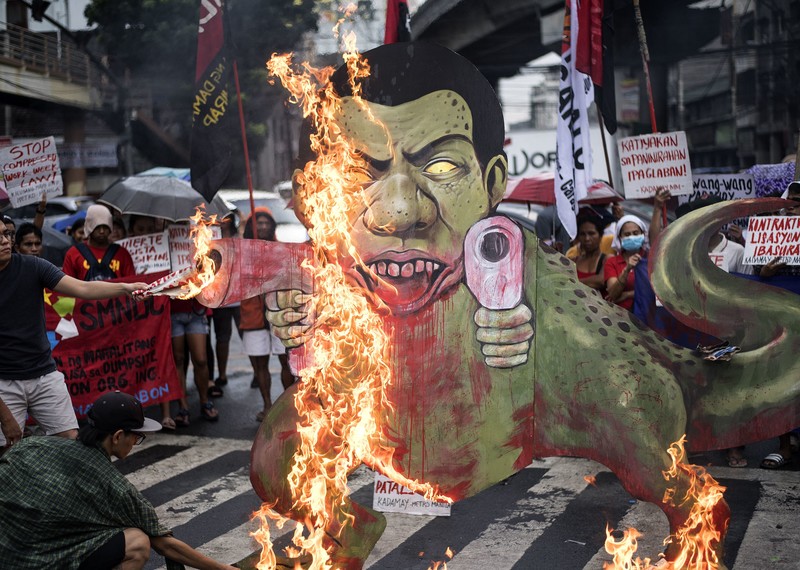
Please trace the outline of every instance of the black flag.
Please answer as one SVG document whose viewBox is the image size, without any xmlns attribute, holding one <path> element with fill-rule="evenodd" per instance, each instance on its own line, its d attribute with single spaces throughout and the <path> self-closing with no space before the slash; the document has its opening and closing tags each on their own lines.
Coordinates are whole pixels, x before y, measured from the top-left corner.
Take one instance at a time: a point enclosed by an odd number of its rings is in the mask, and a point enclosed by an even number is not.
<svg viewBox="0 0 800 570">
<path fill-rule="evenodd" d="M 231 62 L 226 55 L 227 47 L 225 36 L 225 9 L 223 0 L 201 0 L 198 36 L 191 150 L 191 181 L 194 188 L 210 201 L 228 177 L 232 166 L 233 154 L 237 139 L 234 94 L 231 90 Z"/>
<path fill-rule="evenodd" d="M 387 0 L 387 6 L 385 28 L 385 35 L 384 44 L 389 44 L 394 43 L 411 41 L 410 17 L 407 0 Z"/>
</svg>

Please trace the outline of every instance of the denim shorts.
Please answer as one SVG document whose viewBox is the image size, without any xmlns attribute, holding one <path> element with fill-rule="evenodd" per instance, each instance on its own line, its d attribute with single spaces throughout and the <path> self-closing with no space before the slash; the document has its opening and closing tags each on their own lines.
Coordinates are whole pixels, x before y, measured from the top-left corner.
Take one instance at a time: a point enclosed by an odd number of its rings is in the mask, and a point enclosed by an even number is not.
<svg viewBox="0 0 800 570">
<path fill-rule="evenodd" d="M 208 320 L 205 314 L 197 314 L 193 312 L 185 313 L 172 313 L 171 320 L 172 337 L 184 336 L 190 334 L 209 334 L 209 327 Z"/>
</svg>

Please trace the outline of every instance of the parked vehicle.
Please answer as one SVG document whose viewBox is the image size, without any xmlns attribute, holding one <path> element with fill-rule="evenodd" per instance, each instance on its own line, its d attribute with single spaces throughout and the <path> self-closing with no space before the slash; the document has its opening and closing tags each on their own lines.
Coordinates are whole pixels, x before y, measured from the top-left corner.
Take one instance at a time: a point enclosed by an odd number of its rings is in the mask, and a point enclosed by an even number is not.
<svg viewBox="0 0 800 570">
<path fill-rule="evenodd" d="M 46 207 L 45 220 L 45 225 L 50 226 L 59 221 L 81 210 L 85 210 L 94 203 L 94 198 L 87 196 L 56 196 L 48 199 Z M 39 203 L 38 202 L 14 208 L 9 208 L 2 213 L 14 219 L 23 219 L 32 221 L 35 216 Z"/>
<path fill-rule="evenodd" d="M 298 243 L 308 241 L 308 235 L 304 227 L 288 204 L 287 200 L 283 198 L 277 193 L 259 190 L 254 190 L 254 201 L 256 207 L 267 207 L 272 213 L 277 225 L 276 230 L 276 237 L 279 242 Z M 241 217 L 242 222 L 248 218 L 250 214 L 249 190 L 233 189 L 225 189 L 217 192 L 217 196 L 221 197 L 226 203 L 234 207 Z"/>
</svg>

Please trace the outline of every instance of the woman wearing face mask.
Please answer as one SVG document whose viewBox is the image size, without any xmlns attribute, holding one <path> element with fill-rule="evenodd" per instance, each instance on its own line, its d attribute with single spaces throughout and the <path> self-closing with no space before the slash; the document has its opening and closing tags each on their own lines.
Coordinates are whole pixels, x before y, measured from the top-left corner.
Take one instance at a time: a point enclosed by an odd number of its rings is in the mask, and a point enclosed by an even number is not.
<svg viewBox="0 0 800 570">
<path fill-rule="evenodd" d="M 635 276 L 634 269 L 640 263 L 646 252 L 646 227 L 643 221 L 632 215 L 626 215 L 618 221 L 613 247 L 619 254 L 607 260 L 604 267 L 604 275 L 607 292 L 607 299 L 611 302 L 615 303 L 628 310 L 633 309 Z"/>
</svg>

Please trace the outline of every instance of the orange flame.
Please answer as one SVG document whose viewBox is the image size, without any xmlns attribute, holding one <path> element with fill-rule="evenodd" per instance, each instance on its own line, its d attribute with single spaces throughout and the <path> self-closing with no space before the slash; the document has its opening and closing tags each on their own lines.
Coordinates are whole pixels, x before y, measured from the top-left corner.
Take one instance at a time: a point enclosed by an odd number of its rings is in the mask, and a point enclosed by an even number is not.
<svg viewBox="0 0 800 570">
<path fill-rule="evenodd" d="M 428 570 L 447 570 L 448 566 L 446 561 L 434 561 L 428 568 Z M 450 547 L 446 547 L 445 556 L 449 561 L 454 557 L 455 553 Z M 424 553 L 420 553 L 421 556 Z"/>
<path fill-rule="evenodd" d="M 188 280 L 181 284 L 179 299 L 190 299 L 199 294 L 202 290 L 213 282 L 215 277 L 214 268 L 214 263 L 208 255 L 213 237 L 211 226 L 216 224 L 217 215 L 211 215 L 209 219 L 205 219 L 205 209 L 201 206 L 195 210 L 195 215 L 190 218 L 192 225 L 190 232 L 190 236 L 194 244 L 195 250 L 193 258 L 197 271 L 192 273 Z"/>
<path fill-rule="evenodd" d="M 677 480 L 682 473 L 688 478 L 689 484 L 680 504 L 692 500 L 693 504 L 687 519 L 678 529 L 675 534 L 664 540 L 665 545 L 673 543 L 678 544 L 678 553 L 673 561 L 659 564 L 658 569 L 677 570 L 712 570 L 720 567 L 721 562 L 716 551 L 722 535 L 714 521 L 716 506 L 722 501 L 725 488 L 717 483 L 704 467 L 684 463 L 686 435 L 684 435 L 667 450 L 672 459 L 672 466 L 662 473 L 666 481 Z M 651 568 L 650 558 L 631 560 L 636 550 L 636 540 L 641 534 L 635 529 L 627 530 L 620 542 L 615 542 L 611 533 L 611 529 L 607 528 L 606 551 L 614 556 L 613 564 L 604 564 L 604 569 L 619 570 L 645 570 Z M 673 505 L 678 484 L 665 490 L 663 502 Z"/>
<path fill-rule="evenodd" d="M 596 476 L 592 475 L 586 475 L 585 477 L 584 475 L 584 480 L 589 484 L 595 486 L 596 486 Z"/>
<path fill-rule="evenodd" d="M 367 291 L 349 284 L 340 261 L 346 260 L 364 267 L 349 233 L 351 213 L 367 206 L 363 189 L 357 174 L 367 170 L 367 165 L 351 142 L 342 136 L 336 118 L 340 100 L 329 80 L 333 68 L 315 69 L 304 62 L 301 73 L 293 71 L 291 54 L 272 56 L 266 66 L 290 93 L 290 101 L 299 105 L 305 118 L 311 121 L 315 131 L 308 142 L 318 159 L 307 164 L 299 178 L 297 202 L 303 205 L 315 261 L 305 266 L 314 277 L 314 292 L 310 312 L 316 316 L 312 339 L 314 363 L 300 371 L 301 383 L 294 402 L 300 418 L 297 428 L 301 441 L 288 478 L 296 509 L 307 514 L 304 525 L 298 525 L 292 541 L 299 551 L 288 553 L 293 556 L 310 555 L 312 570 L 330 568 L 332 564 L 325 542 L 326 530 L 353 523 L 343 507 L 348 494 L 347 475 L 362 462 L 431 500 L 453 502 L 440 494 L 436 488 L 405 478 L 392 468 L 392 451 L 380 447 L 380 417 L 391 407 L 384 392 L 393 379 L 389 365 L 389 339 L 380 317 L 370 304 Z M 345 38 L 346 51 L 344 58 L 355 101 L 366 108 L 360 96 L 359 80 L 369 75 L 369 65 L 356 51 L 354 34 Z M 263 548 L 259 569 L 273 569 L 275 563 L 268 531 L 263 529 L 256 536 Z M 256 514 L 265 526 L 268 521 L 283 518 L 270 510 L 272 505 L 264 505 Z"/>
</svg>

